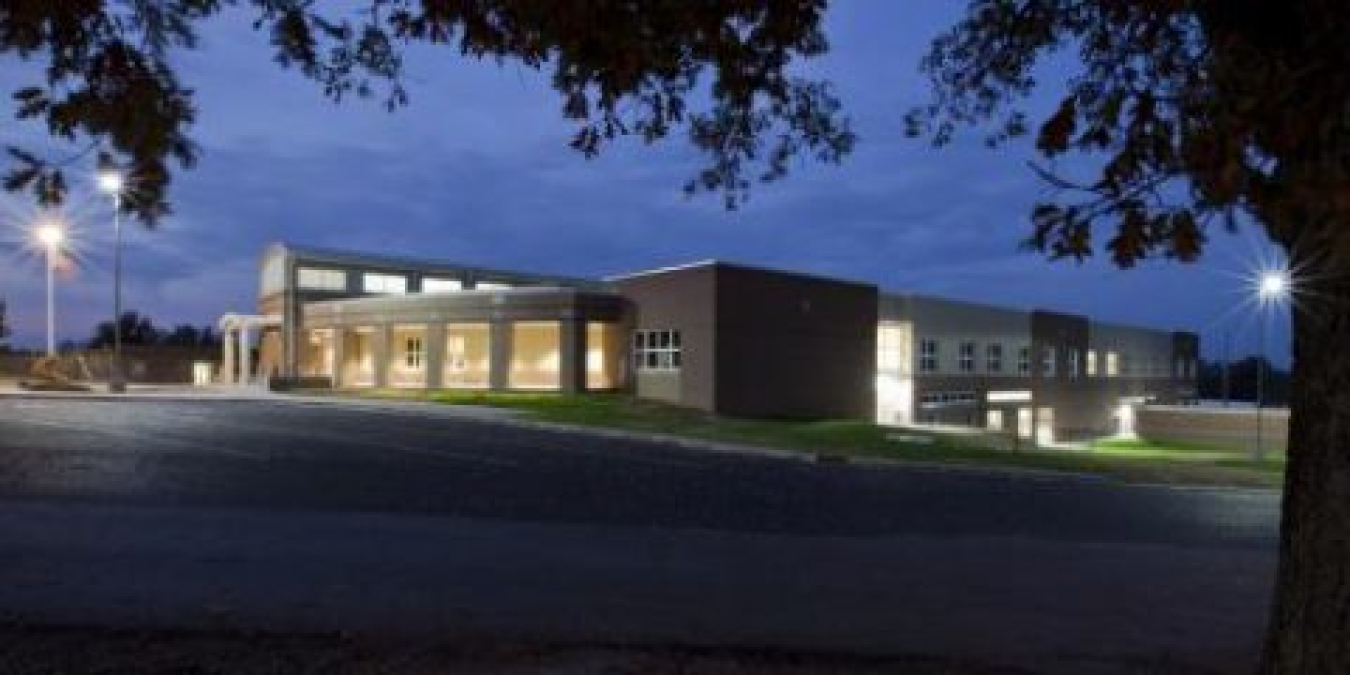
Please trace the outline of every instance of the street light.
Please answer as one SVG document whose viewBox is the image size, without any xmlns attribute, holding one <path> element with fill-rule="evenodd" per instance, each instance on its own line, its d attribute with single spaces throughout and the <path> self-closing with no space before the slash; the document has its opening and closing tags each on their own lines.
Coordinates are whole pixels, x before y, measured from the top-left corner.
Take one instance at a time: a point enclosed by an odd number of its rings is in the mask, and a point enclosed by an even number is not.
<svg viewBox="0 0 1350 675">
<path fill-rule="evenodd" d="M 1256 419 L 1256 442 L 1253 459 L 1258 463 L 1264 460 L 1263 418 L 1264 398 L 1264 382 L 1267 368 L 1266 361 L 1268 322 L 1264 310 L 1277 303 L 1281 303 L 1288 299 L 1293 285 L 1287 270 L 1268 270 L 1261 273 L 1257 281 L 1257 295 L 1261 309 L 1259 332 L 1259 356 L 1257 364 Z"/>
<path fill-rule="evenodd" d="M 121 283 L 122 270 L 121 259 L 121 225 L 120 212 L 121 198 L 125 183 L 123 175 L 115 169 L 107 168 L 99 173 L 97 180 L 99 190 L 111 196 L 113 205 L 114 241 L 114 282 L 113 286 L 114 302 L 113 330 L 114 342 L 113 358 L 109 370 L 109 381 L 108 386 L 110 392 L 124 392 L 126 386 L 122 366 L 121 326 L 120 321 L 122 314 Z"/>
<path fill-rule="evenodd" d="M 1271 301 L 1283 299 L 1287 294 L 1289 286 L 1289 279 L 1287 273 L 1282 271 L 1269 271 L 1262 274 L 1259 284 L 1258 294 L 1262 300 Z"/>
<path fill-rule="evenodd" d="M 55 259 L 65 240 L 65 233 L 63 227 L 57 222 L 50 221 L 39 225 L 35 230 L 35 236 L 39 244 L 45 249 L 46 259 L 47 303 L 47 356 L 56 356 L 54 305 L 54 275 Z"/>
</svg>

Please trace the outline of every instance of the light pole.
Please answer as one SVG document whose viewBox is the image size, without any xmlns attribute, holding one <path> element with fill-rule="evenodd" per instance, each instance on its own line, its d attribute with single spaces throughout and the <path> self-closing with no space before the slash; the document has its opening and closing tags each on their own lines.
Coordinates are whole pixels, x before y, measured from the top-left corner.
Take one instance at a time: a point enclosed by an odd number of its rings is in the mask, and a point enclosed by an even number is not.
<svg viewBox="0 0 1350 675">
<path fill-rule="evenodd" d="M 1256 421 L 1256 442 L 1253 460 L 1260 462 L 1264 460 L 1263 417 L 1266 362 L 1266 349 L 1268 326 L 1268 318 L 1266 311 L 1270 306 L 1287 298 L 1290 291 L 1290 281 L 1287 271 L 1268 271 L 1261 274 L 1257 290 L 1262 310 L 1259 317 L 1259 353 L 1257 362 Z"/>
<path fill-rule="evenodd" d="M 121 195 L 124 188 L 123 175 L 114 169 L 105 169 L 98 175 L 98 185 L 100 190 L 112 197 L 114 232 L 114 282 L 113 287 L 114 303 L 113 326 L 113 356 L 109 368 L 109 380 L 108 387 L 110 392 L 124 392 L 126 386 L 122 366 L 122 352 L 120 322 L 122 314 L 121 283 L 122 270 L 121 257 L 121 242 L 122 238 L 120 212 Z"/>
<path fill-rule="evenodd" d="M 58 223 L 48 222 L 37 227 L 35 234 L 38 241 L 43 247 L 46 255 L 47 309 L 47 347 L 46 352 L 49 357 L 56 355 L 54 306 L 54 275 L 55 259 L 65 239 L 64 230 Z"/>
</svg>

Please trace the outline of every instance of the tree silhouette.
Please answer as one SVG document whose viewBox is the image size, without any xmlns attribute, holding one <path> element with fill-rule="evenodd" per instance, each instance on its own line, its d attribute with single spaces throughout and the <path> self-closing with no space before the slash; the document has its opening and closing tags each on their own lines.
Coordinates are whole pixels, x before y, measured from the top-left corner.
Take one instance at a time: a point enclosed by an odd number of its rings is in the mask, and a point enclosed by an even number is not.
<svg viewBox="0 0 1350 675">
<path fill-rule="evenodd" d="M 292 0 L 170 0 L 130 3 L 28 1 L 0 3 L 0 54 L 43 62 L 42 78 L 14 91 L 16 117 L 44 121 L 53 135 L 97 149 L 100 163 L 126 166 L 133 177 L 122 207 L 149 225 L 170 211 L 166 195 L 173 163 L 190 167 L 198 154 L 187 132 L 195 120 L 193 93 L 172 68 L 172 52 L 197 47 L 199 25 L 230 6 L 252 11 L 257 28 L 270 36 L 275 62 L 313 79 L 332 100 L 373 96 L 392 109 L 410 100 L 403 81 L 402 48 L 413 42 L 445 46 L 457 55 L 549 71 L 565 117 L 577 123 L 571 146 L 590 157 L 615 138 L 631 136 L 652 144 L 679 129 L 709 163 L 686 183 L 686 190 L 721 191 L 730 206 L 745 196 L 752 180 L 772 180 L 786 174 L 793 158 L 806 153 L 824 161 L 837 161 L 852 148 L 854 137 L 826 83 L 791 76 L 785 67 L 793 60 L 823 54 L 827 45 L 819 26 L 824 0 L 760 1 L 728 0 L 694 3 L 635 3 L 624 0 L 512 0 L 412 2 L 405 0 L 367 0 L 355 3 L 315 3 Z M 65 157 L 45 157 L 25 148 L 8 148 L 13 165 L 4 182 L 9 190 L 31 189 L 43 204 L 59 202 L 66 190 Z"/>
<path fill-rule="evenodd" d="M 960 23 L 936 39 L 923 65 L 932 80 L 934 100 L 908 115 L 909 131 L 943 145 L 962 126 L 993 124 L 992 146 L 1032 131 L 1043 162 L 1032 166 L 1059 193 L 1034 211 L 1029 243 L 1054 257 L 1085 258 L 1101 243 L 1123 267 L 1153 255 L 1194 261 L 1213 227 L 1235 228 L 1245 219 L 1257 222 L 1287 254 L 1294 276 L 1294 384 L 1277 593 L 1261 668 L 1268 673 L 1350 672 L 1350 511 L 1344 503 L 1350 481 L 1350 305 L 1350 53 L 1350 6 L 1338 0 L 1126 0 L 1115 2 L 1078 0 L 975 0 Z M 1036 86 L 1034 67 L 1065 50 L 1078 55 L 1076 70 L 1053 115 L 1032 125 L 1017 103 Z M 1085 178 L 1068 178 L 1056 172 L 1055 160 L 1071 153 L 1100 160 L 1100 170 Z"/>
<path fill-rule="evenodd" d="M 150 318 L 133 311 L 127 311 L 120 317 L 121 341 L 124 346 L 150 346 L 205 347 L 220 346 L 220 337 L 208 326 L 198 327 L 182 323 L 167 331 L 157 327 Z M 105 321 L 96 325 L 92 336 L 85 346 L 92 349 L 110 347 L 114 345 L 114 326 L 112 321 Z"/>
<path fill-rule="evenodd" d="M 160 340 L 160 331 L 154 325 L 150 318 L 141 315 L 134 311 L 127 311 L 120 316 L 118 322 L 120 326 L 122 344 L 128 346 L 145 346 L 158 344 Z M 115 339 L 114 325 L 112 321 L 103 321 L 96 325 L 93 335 L 85 345 L 92 349 L 114 346 Z"/>
</svg>

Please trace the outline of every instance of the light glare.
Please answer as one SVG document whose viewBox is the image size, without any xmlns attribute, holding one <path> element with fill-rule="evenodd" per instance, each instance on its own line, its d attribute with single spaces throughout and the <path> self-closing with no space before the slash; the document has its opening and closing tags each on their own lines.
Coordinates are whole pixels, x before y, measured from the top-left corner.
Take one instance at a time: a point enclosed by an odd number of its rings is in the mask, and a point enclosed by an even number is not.
<svg viewBox="0 0 1350 675">
<path fill-rule="evenodd" d="M 1278 271 L 1265 272 L 1261 277 L 1259 284 L 1259 294 L 1264 299 L 1271 299 L 1282 298 L 1287 293 L 1289 286 L 1289 281 L 1286 273 Z"/>
<path fill-rule="evenodd" d="M 112 170 L 107 170 L 99 173 L 97 180 L 99 189 L 103 192 L 112 195 L 118 195 L 122 192 L 124 185 L 124 180 L 122 176 L 119 172 Z"/>
<path fill-rule="evenodd" d="M 49 249 L 54 249 L 60 246 L 63 242 L 65 238 L 64 231 L 59 225 L 53 224 L 46 224 L 39 226 L 36 230 L 36 237 L 41 244 Z"/>
</svg>

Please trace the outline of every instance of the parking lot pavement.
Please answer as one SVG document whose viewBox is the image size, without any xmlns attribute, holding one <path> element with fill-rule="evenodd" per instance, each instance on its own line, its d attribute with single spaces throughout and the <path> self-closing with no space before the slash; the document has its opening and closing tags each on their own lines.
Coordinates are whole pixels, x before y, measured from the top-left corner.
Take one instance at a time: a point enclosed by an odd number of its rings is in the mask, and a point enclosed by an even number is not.
<svg viewBox="0 0 1350 675">
<path fill-rule="evenodd" d="M 124 402 L 2 399 L 0 411 L 0 612 L 55 623 L 393 631 L 402 634 L 533 634 L 585 641 L 686 643 L 918 654 L 982 654 L 996 661 L 1055 664 L 1067 673 L 1088 662 L 1168 659 L 1215 668 L 1237 668 L 1254 654 L 1269 592 L 1279 499 L 1267 492 L 1132 487 L 1099 481 L 825 465 L 700 452 L 673 446 L 519 428 L 480 420 L 273 402 Z"/>
</svg>

